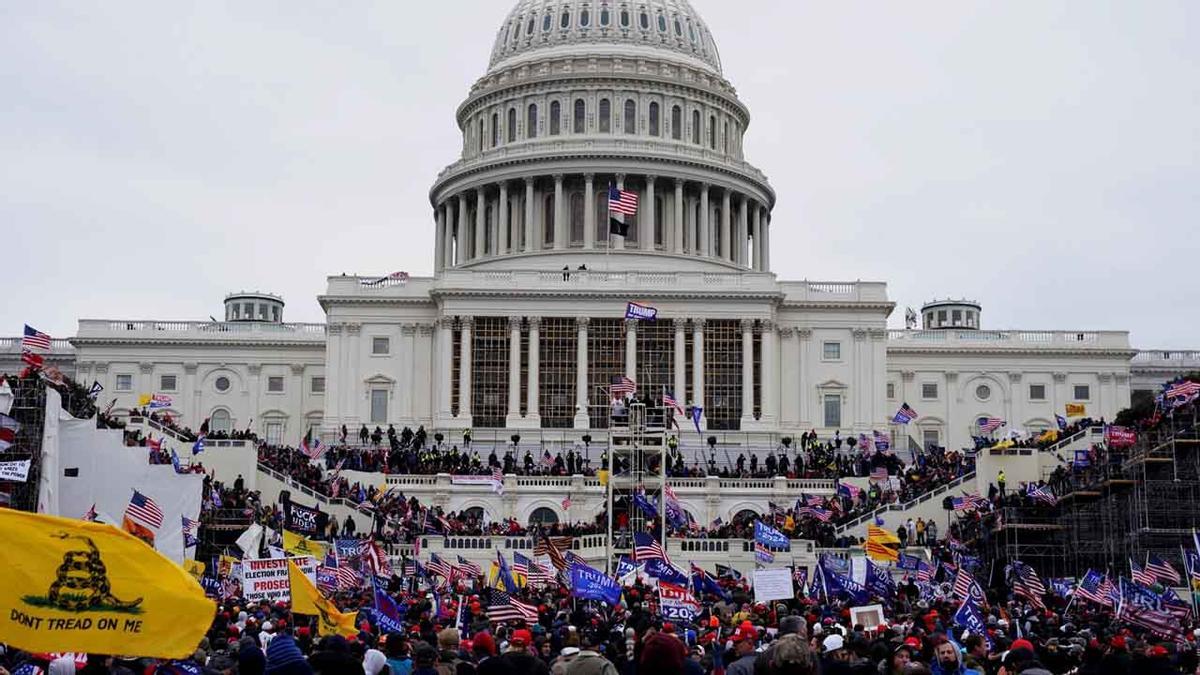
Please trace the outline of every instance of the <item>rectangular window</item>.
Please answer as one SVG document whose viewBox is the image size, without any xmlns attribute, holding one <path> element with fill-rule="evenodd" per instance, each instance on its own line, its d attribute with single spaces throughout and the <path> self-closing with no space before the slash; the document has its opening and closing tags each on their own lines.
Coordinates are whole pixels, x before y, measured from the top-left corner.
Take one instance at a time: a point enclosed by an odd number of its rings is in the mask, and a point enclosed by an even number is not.
<svg viewBox="0 0 1200 675">
<path fill-rule="evenodd" d="M 823 360 L 830 361 L 836 361 L 841 360 L 841 342 L 823 342 Z"/>
<path fill-rule="evenodd" d="M 386 337 L 374 337 L 372 340 L 372 355 L 387 355 L 390 351 L 390 339 Z"/>
<path fill-rule="evenodd" d="M 952 321 L 954 326 L 960 326 L 962 319 L 962 310 L 952 310 Z"/>
<path fill-rule="evenodd" d="M 1031 384 L 1029 387 L 1029 399 L 1032 401 L 1042 401 L 1046 400 L 1046 386 L 1043 384 Z"/>
<path fill-rule="evenodd" d="M 887 383 L 886 388 L 886 395 L 889 400 L 895 399 L 895 383 Z"/>
<path fill-rule="evenodd" d="M 387 390 L 379 389 L 371 390 L 370 422 L 373 424 L 383 424 L 387 422 L 388 394 Z"/>
<path fill-rule="evenodd" d="M 824 426 L 827 428 L 841 428 L 842 399 L 840 395 L 836 394 L 826 394 L 824 397 Z"/>
<path fill-rule="evenodd" d="M 168 392 L 172 392 L 176 391 L 177 383 L 177 376 L 173 375 L 162 375 L 160 378 L 160 385 L 159 387 L 160 391 Z"/>
<path fill-rule="evenodd" d="M 281 445 L 283 433 L 283 424 L 278 422 L 270 422 L 266 424 L 266 444 L 274 446 Z"/>
<path fill-rule="evenodd" d="M 325 377 L 321 376 L 315 376 L 311 378 L 311 392 L 315 394 L 321 394 L 325 392 Z"/>
<path fill-rule="evenodd" d="M 938 383 L 922 383 L 922 399 L 938 399 Z"/>
<path fill-rule="evenodd" d="M 132 374 L 116 374 L 116 381 L 115 390 L 119 392 L 127 392 L 132 390 Z"/>
<path fill-rule="evenodd" d="M 267 391 L 271 393 L 282 393 L 284 390 L 284 378 L 281 376 L 269 376 L 267 379 Z"/>
<path fill-rule="evenodd" d="M 1074 385 L 1073 389 L 1074 391 L 1074 399 L 1081 401 L 1085 401 L 1090 400 L 1090 385 Z"/>
<path fill-rule="evenodd" d="M 939 430 L 935 429 L 923 429 L 923 441 L 924 449 L 928 450 L 929 449 L 940 445 Z"/>
</svg>

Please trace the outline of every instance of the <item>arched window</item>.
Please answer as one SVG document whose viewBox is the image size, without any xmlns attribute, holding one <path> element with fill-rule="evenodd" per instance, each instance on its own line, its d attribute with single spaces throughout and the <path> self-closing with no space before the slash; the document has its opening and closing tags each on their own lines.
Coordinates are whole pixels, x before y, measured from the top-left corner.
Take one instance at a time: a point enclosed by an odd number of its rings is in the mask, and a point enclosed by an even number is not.
<svg viewBox="0 0 1200 675">
<path fill-rule="evenodd" d="M 710 149 L 716 150 L 716 116 L 710 116 L 709 125 L 709 143 Z"/>
<path fill-rule="evenodd" d="M 232 420 L 229 411 L 222 409 L 214 410 L 210 416 L 209 423 L 210 429 L 214 432 L 230 432 L 232 429 Z"/>
<path fill-rule="evenodd" d="M 538 113 L 538 109 L 536 104 L 530 104 L 528 108 L 526 130 L 526 137 L 532 139 L 537 137 Z"/>
<path fill-rule="evenodd" d="M 596 241 L 601 242 L 605 242 L 609 234 L 608 193 L 608 189 L 598 189 L 595 198 L 595 206 L 596 210 L 595 219 L 595 225 L 596 229 L 595 236 Z"/>
<path fill-rule="evenodd" d="M 570 216 L 570 227 L 569 240 L 572 245 L 582 245 L 584 237 L 584 221 L 585 217 L 584 196 L 583 192 L 573 192 L 570 196 L 569 202 Z"/>
<path fill-rule="evenodd" d="M 683 32 L 682 31 L 682 25 L 680 21 L 677 16 L 674 19 L 674 25 L 675 35 L 678 37 L 682 37 Z"/>
<path fill-rule="evenodd" d="M 630 13 L 626 10 L 622 10 L 620 13 L 620 24 L 622 28 L 628 28 L 630 25 Z"/>
<path fill-rule="evenodd" d="M 552 16 L 548 11 L 543 18 L 543 23 L 542 28 L 543 32 L 547 32 L 551 29 L 552 23 Z"/>
<path fill-rule="evenodd" d="M 590 13 L 588 9 L 585 8 L 581 10 L 579 21 L 579 25 L 584 28 L 587 28 L 590 24 Z"/>
<path fill-rule="evenodd" d="M 639 23 L 642 30 L 650 30 L 650 20 L 649 15 L 645 12 L 641 12 L 639 19 Z"/>
<path fill-rule="evenodd" d="M 698 145 L 701 143 L 701 116 L 699 110 L 694 110 L 692 117 L 692 143 Z"/>
<path fill-rule="evenodd" d="M 573 128 L 574 133 L 579 134 L 585 133 L 586 115 L 586 102 L 582 99 L 577 99 L 574 103 Z"/>
<path fill-rule="evenodd" d="M 673 106 L 671 123 L 672 129 L 672 138 L 675 140 L 681 140 L 682 134 L 682 109 L 678 105 Z"/>
<path fill-rule="evenodd" d="M 668 31 L 667 22 L 665 15 L 659 14 L 657 18 L 658 28 L 659 32 L 664 33 Z"/>
<path fill-rule="evenodd" d="M 736 514 L 731 522 L 750 523 L 760 518 L 760 514 L 758 512 L 748 509 L 740 511 Z"/>
<path fill-rule="evenodd" d="M 481 507 L 473 507 L 463 510 L 460 514 L 461 519 L 472 520 L 478 522 L 482 521 L 484 514 L 484 509 Z"/>
<path fill-rule="evenodd" d="M 561 131 L 561 105 L 559 101 L 552 101 L 550 108 L 550 135 L 559 135 Z"/>
<path fill-rule="evenodd" d="M 649 132 L 651 136 L 660 136 L 660 106 L 656 101 L 649 104 Z"/>
<path fill-rule="evenodd" d="M 499 134 L 499 119 L 497 113 L 493 113 L 491 117 L 491 147 L 497 147 L 499 139 L 498 132 Z"/>
<path fill-rule="evenodd" d="M 611 104 L 608 98 L 600 99 L 599 105 L 598 122 L 598 130 L 602 133 L 607 133 L 611 132 Z"/>
<path fill-rule="evenodd" d="M 528 21 L 526 29 L 526 33 L 527 37 L 532 36 L 535 30 L 536 21 L 535 17 L 531 15 Z"/>
<path fill-rule="evenodd" d="M 560 22 L 560 28 L 565 29 L 570 28 L 570 13 L 569 9 L 564 9 L 561 15 Z"/>
<path fill-rule="evenodd" d="M 485 123 L 483 118 L 480 118 L 478 125 L 478 132 L 477 134 L 479 151 L 481 152 L 484 150 L 485 136 Z"/>
<path fill-rule="evenodd" d="M 610 23 L 610 14 L 608 9 L 605 6 L 600 13 L 600 25 L 603 27 L 607 27 Z"/>
<path fill-rule="evenodd" d="M 637 103 L 629 98 L 624 105 L 624 133 L 629 134 L 636 134 L 637 117 Z"/>
<path fill-rule="evenodd" d="M 559 521 L 558 515 L 552 509 L 545 507 L 539 507 L 531 513 L 528 526 L 532 527 L 545 526 L 557 524 Z"/>
<path fill-rule="evenodd" d="M 554 194 L 549 194 L 544 198 L 543 221 L 543 241 L 544 247 L 548 248 L 552 246 L 554 242 L 555 228 L 555 219 Z"/>
<path fill-rule="evenodd" d="M 506 133 L 507 142 L 512 143 L 516 141 L 517 123 L 517 117 L 515 108 L 510 108 L 507 115 L 507 135 Z"/>
<path fill-rule="evenodd" d="M 723 143 L 724 153 L 727 154 L 729 153 L 729 143 L 730 139 L 729 132 L 729 125 L 726 121 L 723 125 Z"/>
</svg>

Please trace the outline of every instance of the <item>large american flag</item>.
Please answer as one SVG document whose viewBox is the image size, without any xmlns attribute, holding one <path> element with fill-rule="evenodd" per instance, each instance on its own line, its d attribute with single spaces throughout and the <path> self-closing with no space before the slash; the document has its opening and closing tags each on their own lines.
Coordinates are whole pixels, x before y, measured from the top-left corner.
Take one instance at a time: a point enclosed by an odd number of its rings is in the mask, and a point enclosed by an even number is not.
<svg viewBox="0 0 1200 675">
<path fill-rule="evenodd" d="M 513 551 L 513 562 L 511 569 L 514 578 L 525 577 L 527 581 L 532 562 L 529 558 L 518 552 Z"/>
<path fill-rule="evenodd" d="M 1129 561 L 1130 571 L 1130 575 L 1133 580 L 1148 587 L 1154 585 L 1157 580 L 1156 576 L 1148 570 L 1139 566 L 1132 560 Z"/>
<path fill-rule="evenodd" d="M 427 571 L 442 577 L 448 580 L 452 578 L 453 572 L 452 566 L 435 554 L 431 554 L 430 560 L 425 566 Z"/>
<path fill-rule="evenodd" d="M 662 398 L 664 407 L 673 409 L 683 415 L 683 411 L 680 405 L 671 393 L 667 392 L 664 386 Z"/>
<path fill-rule="evenodd" d="M 348 564 L 340 564 L 336 569 L 336 574 L 339 590 L 356 590 L 362 587 L 364 579 L 361 573 Z"/>
<path fill-rule="evenodd" d="M 798 510 L 797 515 L 801 517 L 811 517 L 823 522 L 829 522 L 833 514 L 828 510 L 818 507 L 813 507 L 805 506 Z"/>
<path fill-rule="evenodd" d="M 614 398 L 625 395 L 630 395 L 636 392 L 637 386 L 634 380 L 623 375 L 620 375 L 611 377 L 610 388 L 611 394 Z"/>
<path fill-rule="evenodd" d="M 965 600 L 969 598 L 981 606 L 986 602 L 984 596 L 983 590 L 976 579 L 964 567 L 960 566 L 956 575 L 953 585 L 952 591 L 955 596 Z"/>
<path fill-rule="evenodd" d="M 553 571 L 552 571 L 536 561 L 531 561 L 531 565 L 529 570 L 527 579 L 530 586 L 546 586 L 554 583 L 556 577 Z"/>
<path fill-rule="evenodd" d="M 1019 561 L 1014 561 L 1012 565 L 1013 571 L 1013 580 L 1011 584 L 1014 594 L 1024 597 L 1037 608 L 1044 608 L 1044 603 L 1042 597 L 1046 592 L 1046 587 L 1031 567 Z"/>
<path fill-rule="evenodd" d="M 1190 397 L 1200 392 L 1200 384 L 1192 381 L 1183 381 L 1169 387 L 1166 392 L 1166 398 Z M 27 332 L 30 328 L 26 326 Z"/>
<path fill-rule="evenodd" d="M 565 570 L 570 566 L 562 552 L 562 548 L 567 548 L 571 546 L 572 541 L 570 537 L 565 537 L 551 538 L 543 532 L 535 540 L 535 544 L 533 550 L 534 556 L 540 556 L 544 555 L 549 556 L 554 567 L 560 571 Z M 566 546 L 559 546 L 564 538 L 566 541 Z"/>
<path fill-rule="evenodd" d="M 1150 553 L 1146 564 L 1145 571 L 1152 574 L 1158 579 L 1171 582 L 1174 585 L 1179 585 L 1182 581 L 1181 575 L 1166 560 L 1154 553 Z"/>
<path fill-rule="evenodd" d="M 538 618 L 536 607 L 513 599 L 509 594 L 501 590 L 493 588 L 485 589 L 487 604 L 487 613 L 489 621 L 494 622 L 521 620 L 531 624 L 536 622 Z"/>
<path fill-rule="evenodd" d="M 608 209 L 610 213 L 614 213 L 633 216 L 637 214 L 638 206 L 638 195 L 634 192 L 619 189 L 612 185 L 609 190 L 608 203 Z"/>
<path fill-rule="evenodd" d="M 902 405 L 893 418 L 893 422 L 897 424 L 907 424 L 918 417 L 918 414 L 905 401 Z"/>
<path fill-rule="evenodd" d="M 1077 585 L 1076 595 L 1090 601 L 1109 607 L 1113 606 L 1113 598 L 1114 588 L 1111 582 L 1104 575 L 1089 569 Z"/>
<path fill-rule="evenodd" d="M 1047 488 L 1036 485 L 1030 485 L 1027 490 L 1027 496 L 1037 501 L 1041 501 L 1052 506 L 1057 503 L 1057 499 Z"/>
<path fill-rule="evenodd" d="M 634 539 L 635 545 L 633 553 L 633 558 L 635 562 L 641 562 L 654 559 L 668 560 L 666 553 L 661 543 L 649 534 L 640 532 L 634 534 Z"/>
<path fill-rule="evenodd" d="M 40 350 L 50 350 L 51 346 L 51 336 L 37 330 L 26 324 L 24 327 L 24 332 L 21 345 L 23 349 Z"/>
<path fill-rule="evenodd" d="M 164 513 L 153 499 L 135 490 L 130 502 L 126 509 L 125 514 L 141 524 L 157 529 L 163 525 Z"/>
<path fill-rule="evenodd" d="M 458 557 L 459 567 L 467 576 L 473 578 L 481 575 L 482 571 L 479 565 L 464 558 L 463 556 L 459 555 Z"/>
<path fill-rule="evenodd" d="M 991 433 L 1003 426 L 1006 426 L 1006 421 L 1001 418 L 988 416 L 977 419 L 980 432 L 985 433 Z"/>
</svg>

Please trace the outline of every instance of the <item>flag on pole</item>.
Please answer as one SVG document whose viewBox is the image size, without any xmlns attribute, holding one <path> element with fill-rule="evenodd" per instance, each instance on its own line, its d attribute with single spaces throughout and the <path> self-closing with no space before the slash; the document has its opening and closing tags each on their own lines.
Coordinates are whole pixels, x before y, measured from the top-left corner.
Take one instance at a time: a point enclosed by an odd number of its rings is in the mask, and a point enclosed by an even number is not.
<svg viewBox="0 0 1200 675">
<path fill-rule="evenodd" d="M 610 184 L 608 196 L 609 230 L 611 234 L 623 237 L 628 237 L 629 227 L 626 217 L 635 216 L 638 210 L 638 197 L 637 193 L 620 189 Z"/>
<path fill-rule="evenodd" d="M 51 348 L 51 336 L 35 329 L 25 323 L 21 347 L 27 349 L 34 351 L 49 351 Z"/>
<path fill-rule="evenodd" d="M 918 417 L 918 414 L 905 401 L 892 419 L 895 424 L 907 424 Z"/>
</svg>

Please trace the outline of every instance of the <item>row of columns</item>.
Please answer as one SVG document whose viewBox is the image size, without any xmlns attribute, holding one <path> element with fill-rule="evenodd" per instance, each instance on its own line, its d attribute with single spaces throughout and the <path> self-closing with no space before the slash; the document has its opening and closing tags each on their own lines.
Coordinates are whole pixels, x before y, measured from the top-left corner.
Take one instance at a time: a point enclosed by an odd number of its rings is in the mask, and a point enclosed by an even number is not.
<svg viewBox="0 0 1200 675">
<path fill-rule="evenodd" d="M 546 250 L 540 237 L 535 237 L 537 177 L 525 177 L 523 194 L 510 191 L 510 180 L 461 192 L 442 201 L 435 210 L 436 229 L 435 270 L 439 271 L 487 256 L 487 228 L 495 226 L 491 256 Z M 686 250 L 702 257 L 715 256 L 711 243 L 717 243 L 720 253 L 719 258 L 758 271 L 770 271 L 769 242 L 770 214 L 768 208 L 750 195 L 700 182 L 693 195 L 685 195 L 686 180 L 674 178 L 669 237 L 664 231 L 664 249 L 681 256 Z M 637 248 L 644 251 L 656 251 L 654 236 L 659 178 L 652 175 L 644 175 L 639 203 Z M 566 250 L 570 239 L 565 188 L 566 175 L 554 174 L 553 179 L 553 223 L 542 223 L 553 230 L 552 250 Z M 597 249 L 596 176 L 590 173 L 582 175 L 584 186 L 583 250 Z M 520 242 L 509 240 L 510 211 L 523 204 L 523 235 Z M 696 223 L 691 207 L 685 214 L 685 204 L 699 203 L 699 219 Z M 712 204 L 719 197 L 720 217 L 714 223 Z M 614 181 L 619 189 L 625 189 L 626 176 L 617 174 Z M 490 203 L 496 216 L 490 225 L 487 219 L 487 208 Z M 614 238 L 614 249 L 624 249 L 626 241 Z M 472 202 L 475 207 L 473 223 L 468 219 Z"/>
<path fill-rule="evenodd" d="M 511 428 L 540 428 L 540 335 L 541 317 L 509 317 L 509 357 L 507 426 Z M 743 320 L 741 324 L 743 356 L 742 363 L 742 430 L 749 430 L 758 425 L 772 424 L 779 416 L 778 358 L 774 326 L 769 322 L 760 322 L 762 345 L 761 389 L 763 393 L 760 418 L 754 418 L 753 392 L 754 388 L 753 350 L 754 320 Z M 459 403 L 456 420 L 469 427 L 472 414 L 473 317 L 459 317 L 457 328 L 460 332 L 459 357 Z M 588 368 L 589 317 L 577 317 L 575 429 L 590 428 Z M 705 319 L 691 319 L 692 341 L 692 406 L 702 405 L 705 398 Z M 689 319 L 674 319 L 674 365 L 673 394 L 679 399 L 686 390 L 686 335 Z M 625 376 L 637 381 L 637 321 L 626 320 L 624 350 Z M 526 413 L 521 415 L 521 341 L 523 324 L 527 324 L 529 332 L 526 398 Z M 442 354 L 449 354 L 452 342 L 450 318 L 442 322 Z M 444 383 L 451 380 L 452 360 L 445 358 L 441 365 Z M 451 408 L 449 388 L 445 386 L 441 409 L 448 415 Z M 702 418 L 701 429 L 706 428 L 706 419 Z"/>
</svg>

